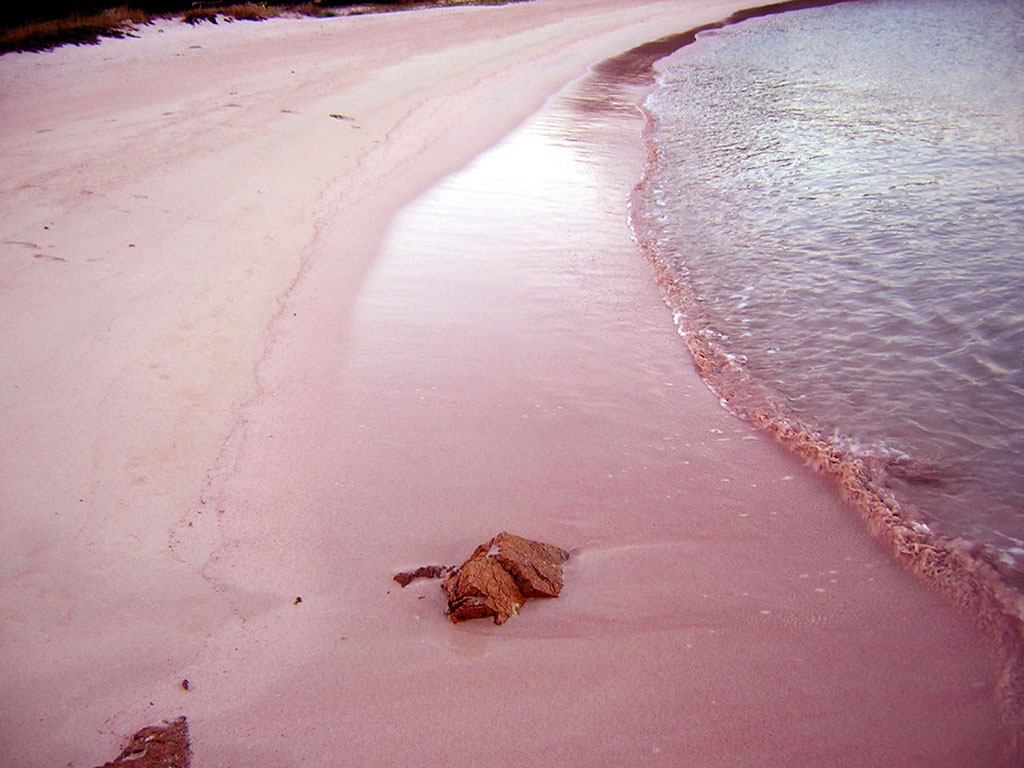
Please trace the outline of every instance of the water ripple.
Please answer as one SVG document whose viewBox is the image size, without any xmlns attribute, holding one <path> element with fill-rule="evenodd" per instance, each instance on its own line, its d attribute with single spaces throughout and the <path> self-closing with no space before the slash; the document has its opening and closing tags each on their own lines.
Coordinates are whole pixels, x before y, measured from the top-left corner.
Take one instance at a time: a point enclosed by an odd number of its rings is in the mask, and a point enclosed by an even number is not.
<svg viewBox="0 0 1024 768">
<path fill-rule="evenodd" d="M 945 532 L 993 547 L 1015 562 L 1014 543 L 1024 539 L 1024 98 L 1024 17 L 1019 4 L 996 0 L 968 4 L 951 0 L 881 0 L 803 11 L 728 28 L 672 58 L 647 104 L 655 119 L 656 173 L 648 190 L 652 241 L 694 295 L 687 322 L 793 417 L 866 453 L 889 454 L 890 473 L 905 502 L 922 510 Z"/>
</svg>

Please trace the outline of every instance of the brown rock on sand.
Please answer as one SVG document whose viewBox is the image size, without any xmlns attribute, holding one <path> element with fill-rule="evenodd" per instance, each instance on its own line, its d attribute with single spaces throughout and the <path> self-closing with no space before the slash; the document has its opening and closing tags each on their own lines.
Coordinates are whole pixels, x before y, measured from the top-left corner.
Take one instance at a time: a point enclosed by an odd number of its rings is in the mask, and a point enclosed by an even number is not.
<svg viewBox="0 0 1024 768">
<path fill-rule="evenodd" d="M 503 532 L 476 549 L 467 561 L 445 578 L 442 587 L 448 598 L 448 614 L 453 622 L 493 616 L 496 624 L 500 625 L 516 614 L 529 597 L 556 597 L 562 589 L 564 564 L 570 553 L 560 548 Z"/>
<path fill-rule="evenodd" d="M 161 726 L 149 726 L 136 732 L 122 751 L 112 762 L 105 763 L 101 768 L 116 768 L 129 765 L 133 768 L 190 768 L 190 750 L 186 717 L 182 716 Z"/>
</svg>

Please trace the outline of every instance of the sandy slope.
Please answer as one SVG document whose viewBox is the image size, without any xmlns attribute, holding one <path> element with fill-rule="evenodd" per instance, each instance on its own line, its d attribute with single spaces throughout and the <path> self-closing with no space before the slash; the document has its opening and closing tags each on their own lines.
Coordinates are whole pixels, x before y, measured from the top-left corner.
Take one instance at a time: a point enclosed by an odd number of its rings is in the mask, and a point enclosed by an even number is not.
<svg viewBox="0 0 1024 768">
<path fill-rule="evenodd" d="M 600 395 L 636 382 L 607 380 L 556 441 L 493 418 L 496 407 L 534 394 L 476 387 L 449 371 L 447 406 L 425 417 L 408 409 L 413 395 L 396 376 L 429 378 L 448 367 L 429 351 L 419 364 L 391 330 L 372 335 L 394 308 L 398 278 L 366 280 L 392 216 L 435 182 L 496 142 L 590 64 L 643 41 L 723 16 L 744 2 L 635 3 L 538 0 L 529 4 L 319 21 L 287 20 L 194 29 L 167 24 L 136 39 L 0 58 L 0 419 L 0 652 L 5 676 L 0 705 L 0 756 L 4 765 L 91 765 L 113 757 L 121 735 L 179 712 L 191 715 L 197 765 L 343 764 L 465 764 L 472 752 L 464 729 L 480 728 L 505 751 L 490 764 L 600 763 L 591 750 L 637 764 L 654 759 L 658 731 L 702 732 L 700 701 L 681 707 L 662 677 L 692 623 L 669 625 L 647 602 L 632 633 L 626 594 L 666 590 L 639 575 L 611 597 L 597 587 L 605 567 L 628 569 L 634 548 L 683 579 L 680 552 L 717 547 L 720 571 L 697 572 L 706 587 L 744 558 L 745 532 L 731 528 L 684 543 L 670 515 L 637 531 L 627 515 L 549 525 L 492 501 L 520 494 L 542 508 L 552 462 L 572 451 L 579 430 L 599 416 Z M 487 625 L 454 634 L 443 618 L 385 598 L 390 571 L 435 559 L 456 560 L 480 540 L 517 521 L 580 551 L 580 587 L 567 619 L 551 612 L 545 622 L 493 642 Z M 972 633 L 874 551 L 851 522 L 841 540 L 888 575 L 829 637 L 870 629 L 872 601 L 896 593 L 881 615 L 906 617 L 895 639 L 908 640 L 915 622 L 946 646 L 972 643 Z M 948 679 L 953 716 L 965 724 L 954 745 L 994 725 L 984 695 L 992 683 L 983 657 L 968 648 L 942 660 L 961 665 L 962 674 L 933 671 L 914 696 Z M 623 425 L 688 408 L 697 430 L 741 429 L 706 396 L 695 406 L 660 396 L 616 415 Z M 727 697 L 740 734 L 695 743 L 727 752 L 764 712 L 749 707 L 787 678 L 746 670 L 743 697 Z M 656 289 L 649 285 L 639 341 L 612 315 L 606 354 L 619 361 L 663 331 Z M 773 495 L 841 518 L 843 509 L 824 486 L 796 470 L 801 488 L 778 487 Z M 747 627 L 693 679 L 710 686 L 762 634 L 756 623 Z M 728 459 L 732 470 L 751 460 L 777 479 L 792 463 L 766 444 Z M 551 325 L 526 317 L 535 337 L 522 364 L 544 379 Z M 451 444 L 452 418 L 466 409 L 472 415 L 458 422 L 463 449 L 441 463 L 422 460 Z M 832 519 L 769 559 L 774 564 L 830 535 Z M 635 480 L 635 494 L 677 483 L 678 466 L 665 460 L 663 477 Z M 871 658 L 894 650 L 885 630 L 849 652 Z M 876 668 L 841 701 L 884 687 L 890 665 Z M 538 453 L 510 476 L 496 469 L 508 450 Z M 374 422 L 404 431 L 365 446 L 357 433 Z M 608 704 L 629 701 L 637 679 L 653 691 L 640 709 Z M 633 156 L 610 188 L 625 194 L 640 161 Z M 583 474 L 573 489 L 596 503 L 606 495 Z M 565 462 L 599 466 L 604 452 L 591 446 Z M 926 714 L 912 724 L 933 740 L 944 722 Z M 469 326 L 456 322 L 444 338 L 424 337 L 440 351 Z M 764 658 L 775 668 L 792 653 L 791 637 Z M 628 256 L 628 232 L 621 217 L 609 237 Z M 702 448 L 705 469 L 727 456 L 710 443 Z M 857 720 L 836 730 L 846 739 L 867 738 Z M 581 385 L 573 376 L 546 380 L 551 392 Z M 803 725 L 781 737 L 791 748 L 809 739 Z M 537 664 L 547 682 L 539 690 L 521 670 Z M 516 340 L 467 337 L 484 349 Z M 614 603 L 608 611 L 579 601 L 586 595 Z M 810 690 L 824 680 L 804 675 L 793 686 Z M 378 359 L 410 365 L 367 372 Z M 477 281 L 466 295 L 481 297 L 494 287 Z M 712 619 L 737 627 L 733 608 Z M 510 437 L 493 456 L 495 429 Z M 474 515 L 473 500 L 493 512 Z"/>
</svg>

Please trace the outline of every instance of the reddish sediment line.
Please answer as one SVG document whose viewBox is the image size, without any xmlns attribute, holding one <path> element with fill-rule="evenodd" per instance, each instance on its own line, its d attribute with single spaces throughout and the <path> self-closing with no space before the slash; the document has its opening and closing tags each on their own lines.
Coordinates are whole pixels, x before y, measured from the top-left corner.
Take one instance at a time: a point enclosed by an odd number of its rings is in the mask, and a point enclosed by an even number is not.
<svg viewBox="0 0 1024 768">
<path fill-rule="evenodd" d="M 609 78 L 623 84 L 638 85 L 653 85 L 655 74 L 652 65 L 657 61 L 668 56 L 686 46 L 692 44 L 701 33 L 726 27 L 749 19 L 773 15 L 795 10 L 839 4 L 857 0 L 788 0 L 778 3 L 773 3 L 737 11 L 723 20 L 701 25 L 688 30 L 663 37 L 637 46 L 597 64 L 591 70 L 599 76 Z"/>
<path fill-rule="evenodd" d="M 985 635 L 992 641 L 1001 671 L 995 693 L 1000 714 L 1010 739 L 1007 749 L 1013 760 L 1024 760 L 1024 600 L 980 553 L 963 541 L 947 539 L 931 530 L 915 510 L 900 503 L 887 487 L 885 466 L 874 466 L 862 458 L 853 456 L 784 412 L 763 386 L 751 379 L 741 366 L 703 334 L 699 306 L 686 283 L 656 249 L 656 238 L 636 223 L 645 219 L 643 199 L 658 153 L 651 138 L 654 117 L 645 111 L 648 166 L 631 199 L 631 213 L 638 246 L 655 268 L 657 282 L 661 285 L 700 375 L 740 417 L 750 421 L 782 445 L 796 453 L 817 472 L 832 478 L 841 496 L 860 514 L 873 538 L 883 543 L 897 560 L 946 596 L 955 606 L 973 616 Z M 801 9 L 833 5 L 854 0 L 792 0 L 738 11 L 722 21 L 703 25 L 643 44 L 595 65 L 584 89 L 607 97 L 640 88 L 645 96 L 655 85 L 654 63 L 695 42 L 699 34 L 748 20 Z M 643 98 L 633 104 L 642 107 Z"/>
</svg>

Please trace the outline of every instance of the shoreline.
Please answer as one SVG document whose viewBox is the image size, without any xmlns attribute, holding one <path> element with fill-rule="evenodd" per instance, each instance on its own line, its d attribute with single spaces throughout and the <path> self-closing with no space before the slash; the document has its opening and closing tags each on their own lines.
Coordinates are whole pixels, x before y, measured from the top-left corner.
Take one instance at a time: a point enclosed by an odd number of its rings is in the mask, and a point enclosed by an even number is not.
<svg viewBox="0 0 1024 768">
<path fill-rule="evenodd" d="M 962 540 L 944 537 L 932 530 L 919 512 L 902 504 L 885 485 L 885 468 L 870 465 L 804 425 L 766 395 L 752 398 L 749 393 L 760 388 L 731 358 L 700 333 L 700 309 L 685 281 L 658 252 L 656 230 L 634 222 L 633 230 L 641 250 L 656 272 L 656 280 L 665 290 L 665 302 L 701 376 L 737 417 L 755 426 L 762 434 L 800 457 L 808 468 L 830 479 L 841 496 L 862 518 L 867 533 L 884 547 L 891 557 L 949 600 L 950 604 L 972 616 L 998 656 L 1001 669 L 995 695 L 1011 738 L 1010 751 L 1016 756 L 1024 746 L 1024 597 L 1008 583 L 988 559 L 975 552 Z M 828 2 L 800 1 L 737 12 L 728 19 L 651 42 L 596 65 L 595 71 L 615 84 L 644 84 L 648 93 L 654 88 L 658 63 L 696 41 L 698 34 L 778 12 L 836 4 L 850 0 Z M 657 151 L 651 135 L 656 118 L 639 103 L 645 117 L 644 139 L 647 149 L 647 165 L 631 197 L 631 219 L 647 217 L 642 195 L 654 177 Z"/>
<path fill-rule="evenodd" d="M 413 97 L 417 86 L 430 88 L 420 71 L 425 61 L 440 65 L 441 54 L 403 50 L 405 66 L 384 65 L 362 93 L 340 74 L 350 100 L 326 94 L 305 100 L 324 112 L 318 117 L 330 129 L 378 131 L 390 124 L 382 150 L 373 149 L 372 139 L 353 150 L 356 163 L 335 166 L 333 180 L 322 183 L 314 206 L 320 211 L 312 233 L 304 224 L 309 191 L 302 190 L 308 179 L 322 176 L 315 165 L 293 150 L 283 161 L 297 164 L 293 177 L 277 188 L 278 201 L 287 200 L 283 224 L 297 224 L 303 232 L 285 235 L 278 230 L 266 250 L 302 254 L 268 270 L 257 286 L 224 269 L 206 276 L 203 260 L 183 266 L 208 292 L 198 303 L 215 309 L 211 334 L 200 323 L 172 311 L 177 334 L 169 337 L 183 346 L 175 359 L 166 351 L 149 356 L 152 349 L 166 350 L 167 336 L 154 331 L 154 347 L 128 348 L 117 361 L 124 371 L 132 371 L 138 358 L 160 363 L 150 369 L 157 381 L 175 380 L 190 354 L 214 364 L 219 378 L 196 366 L 183 372 L 208 386 L 212 379 L 225 392 L 215 404 L 202 389 L 162 392 L 162 397 L 141 401 L 144 409 L 168 400 L 187 403 L 190 411 L 172 416 L 168 427 L 149 432 L 137 444 L 113 444 L 122 467 L 106 467 L 94 454 L 91 466 L 71 479 L 90 486 L 80 503 L 92 506 L 66 529 L 64 522 L 50 523 L 50 530 L 30 530 L 35 521 L 26 515 L 10 540 L 23 546 L 25 554 L 3 574 L 22 581 L 4 590 L 2 604 L 17 616 L 20 635 L 5 646 L 5 654 L 17 656 L 36 676 L 14 681 L 2 704 L 4 719 L 10 722 L 13 705 L 35 701 L 35 713 L 71 705 L 76 715 L 57 728 L 52 716 L 42 729 L 24 722 L 16 735 L 4 726 L 4 751 L 25 732 L 27 749 L 74 757 L 67 745 L 75 743 L 79 760 L 100 762 L 120 736 L 151 720 L 194 710 L 194 747 L 203 760 L 286 763 L 325 743 L 381 759 L 379 733 L 391 733 L 398 740 L 384 750 L 400 749 L 393 756 L 413 764 L 423 742 L 411 738 L 414 734 L 438 747 L 436 718 L 417 708 L 437 702 L 439 674 L 445 685 L 464 685 L 467 679 L 477 686 L 463 692 L 479 711 L 490 712 L 503 701 L 482 695 L 495 668 L 472 664 L 473 658 L 494 664 L 500 679 L 513 691 L 514 701 L 528 713 L 527 722 L 542 729 L 548 708 L 526 690 L 516 690 L 517 666 L 539 663 L 548 675 L 572 686 L 560 669 L 566 654 L 580 655 L 569 670 L 582 676 L 577 679 L 597 692 L 606 684 L 585 657 L 595 655 L 606 663 L 622 662 L 624 650 L 634 650 L 630 635 L 645 637 L 667 655 L 670 638 L 697 637 L 697 628 L 675 618 L 665 624 L 656 604 L 644 603 L 638 625 L 630 624 L 628 610 L 613 616 L 593 605 L 620 605 L 629 593 L 601 590 L 599 579 L 608 576 L 608 565 L 629 569 L 634 550 L 643 554 L 645 567 L 663 568 L 681 551 L 698 561 L 705 556 L 695 542 L 670 539 L 660 549 L 651 538 L 674 531 L 673 515 L 663 515 L 639 527 L 608 499 L 622 495 L 623 487 L 572 480 L 570 468 L 535 466 L 536 461 L 521 459 L 522 465 L 506 463 L 519 454 L 489 440 L 475 443 L 500 426 L 498 433 L 520 436 L 511 443 L 526 451 L 539 450 L 542 432 L 520 432 L 518 413 L 501 414 L 517 398 L 528 402 L 540 393 L 563 398 L 569 382 L 528 358 L 515 357 L 530 374 L 524 379 L 539 382 L 540 390 L 510 385 L 507 378 L 488 379 L 488 386 L 503 394 L 483 396 L 450 373 L 415 357 L 412 370 L 417 376 L 393 377 L 400 368 L 374 368 L 409 361 L 412 348 L 402 345 L 402 337 L 414 331 L 468 354 L 481 354 L 472 335 L 435 336 L 447 321 L 466 331 L 465 319 L 442 311 L 436 323 L 417 325 L 418 309 L 407 317 L 408 326 L 394 326 L 395 292 L 403 285 L 397 276 L 379 277 L 386 266 L 376 254 L 395 243 L 395 212 L 500 139 L 599 51 L 621 51 L 628 37 L 643 40 L 642 24 L 625 30 L 618 25 L 643 13 L 614 9 L 614 3 L 578 2 L 578 6 L 591 10 L 587 29 L 557 20 L 562 13 L 550 3 L 531 4 L 542 7 L 550 34 L 539 35 L 534 9 L 503 16 L 522 27 L 516 34 L 503 33 L 514 41 L 502 50 L 505 58 L 487 73 L 478 73 L 480 57 L 489 48 L 472 42 L 484 30 L 458 31 L 458 26 L 441 24 L 435 32 L 463 36 L 448 73 L 463 89 L 456 92 L 439 87 L 426 96 Z M 573 597 L 571 580 L 564 599 L 524 613 L 524 618 L 492 636 L 492 627 L 476 625 L 455 632 L 436 614 L 418 616 L 413 594 L 392 595 L 382 604 L 380 577 L 386 581 L 398 567 L 436 559 L 455 559 L 473 538 L 510 517 L 527 527 L 547 529 L 576 548 L 578 585 Z M 47 382 L 49 391 L 26 403 L 26 395 L 4 402 L 4 412 L 13 417 L 15 404 L 28 409 L 23 437 L 4 452 L 5 472 L 17 461 L 14 452 L 40 439 L 39 413 L 47 413 L 48 434 L 93 454 L 112 446 L 98 437 L 110 433 L 90 418 L 103 419 L 106 412 L 78 415 L 87 429 L 79 436 L 62 434 L 69 422 L 41 405 L 60 391 L 51 379 L 52 368 L 23 370 L 22 383 Z M 573 416 L 555 435 L 567 453 L 582 429 L 585 434 L 597 418 L 603 431 L 648 447 L 641 454 L 655 460 L 654 439 L 635 434 L 630 423 L 639 412 L 614 398 L 607 412 L 581 396 L 566 404 Z M 625 309 L 606 280 L 595 288 L 587 281 L 594 277 L 618 277 L 598 260 L 579 254 L 568 273 L 554 272 L 550 279 L 579 289 L 573 296 L 582 302 L 577 308 L 600 321 L 605 311 Z M 212 178 L 230 177 L 236 187 L 255 180 L 260 185 L 241 207 L 244 237 L 259 239 L 253 216 L 282 219 L 279 206 L 260 207 L 262 181 L 281 178 L 273 173 L 282 159 L 238 173 L 252 152 L 233 153 Z M 39 499 L 68 499 L 56 505 L 66 510 L 75 486 L 48 488 L 48 444 L 26 455 L 28 462 L 16 466 L 32 480 L 5 494 L 5 508 L 18 508 L 33 494 Z M 28 633 L 33 627 L 45 628 L 72 653 L 59 674 L 83 680 L 79 691 L 64 690 L 59 701 L 45 701 L 56 694 L 35 665 L 45 665 L 50 649 Z M 619 341 L 637 340 L 622 331 L 622 318 L 643 317 L 644 328 L 661 327 L 662 314 L 645 303 L 659 291 L 642 285 L 643 265 L 626 273 L 637 293 L 621 317 L 616 314 L 606 330 Z M 233 132 L 228 138 L 256 136 L 259 113 L 239 125 L 223 115 L 245 109 L 243 87 L 209 112 L 199 111 L 201 128 Z M 614 746 L 585 723 L 588 717 L 607 718 L 613 713 L 589 710 L 572 699 L 576 692 L 555 687 L 545 689 L 593 745 Z M 172 300 L 182 300 L 197 284 L 191 278 L 178 289 L 158 279 L 139 292 L 135 273 L 126 285 L 132 289 L 133 311 L 116 317 L 112 326 L 124 333 L 127 323 L 139 320 L 138 309 L 148 297 L 172 288 Z M 707 612 L 698 603 L 687 608 L 726 633 L 764 631 L 777 639 L 797 630 L 783 625 L 739 623 L 734 613 Z M 242 352 L 223 355 L 231 346 L 198 350 L 189 346 L 195 334 L 211 338 L 245 327 L 253 339 Z M 556 305 L 536 307 L 545 322 L 555 320 L 566 354 L 584 369 L 588 364 L 571 338 L 576 329 L 565 329 L 568 318 Z M 70 254 L 69 241 L 35 244 L 34 267 L 80 264 Z M 215 207 L 188 220 L 201 222 L 205 215 L 210 225 L 195 242 L 207 251 L 238 246 L 215 229 L 220 216 Z M 109 378 L 109 373 L 99 383 L 115 385 L 113 405 L 123 408 L 153 385 L 151 381 Z M 731 415 L 708 412 L 706 393 L 686 381 L 687 397 L 704 398 L 698 409 L 682 409 L 687 418 L 722 429 Z M 103 408 L 103 400 L 90 401 L 81 369 L 69 365 L 70 355 L 79 354 L 79 347 L 53 351 L 48 360 L 64 360 L 66 373 L 80 394 L 80 402 Z M 396 118 L 379 104 L 381 87 L 404 86 L 415 109 Z M 69 568 L 69 576 L 87 583 L 52 585 L 40 562 L 39 548 Z M 431 389 L 416 385 L 441 376 L 434 386 L 448 393 L 438 409 L 425 414 L 418 405 Z M 641 508 L 651 502 L 649 478 L 626 481 L 626 496 Z M 817 481 L 798 480 L 811 506 L 837 508 Z M 574 493 L 601 509 L 602 521 L 562 510 Z M 474 283 L 465 290 L 476 313 L 502 306 Z M 323 730 L 321 704 L 328 702 L 353 734 Z M 752 535 L 743 520 L 732 520 L 733 537 L 719 542 L 740 556 L 744 537 Z M 269 61 L 291 62 L 291 55 L 271 34 L 259 35 L 269 46 Z M 613 442 L 574 455 L 600 465 L 608 462 Z M 180 632 L 176 647 L 140 648 L 137 641 Z M 623 382 L 591 370 L 601 385 L 588 394 L 607 397 Z M 106 626 L 137 626 L 137 637 L 124 638 L 113 649 Z M 212 417 L 217 427 L 196 443 L 195 410 Z M 652 487 L 675 489 L 680 482 L 693 487 L 694 479 L 671 480 L 671 463 L 658 464 L 665 473 Z M 253 717 L 287 725 L 294 737 L 278 736 L 253 725 Z M 627 348 L 591 340 L 613 360 L 634 360 Z M 95 714 L 107 710 L 102 737 L 84 744 L 80 733 L 95 731 Z M 676 376 L 674 369 L 652 358 L 642 358 L 652 376 Z M 587 753 L 568 750 L 569 744 L 544 741 L 557 755 L 582 761 Z M 697 452 L 708 469 L 721 459 L 719 447 L 709 444 Z M 453 453 L 448 467 L 420 465 L 438 449 Z M 658 670 L 630 662 L 624 666 L 654 685 Z M 337 137 L 321 138 L 319 128 L 312 148 L 328 156 Z M 301 52 L 320 56 L 320 40 L 295 39 Z M 112 650 L 130 660 L 87 670 Z M 535 485 L 520 487 L 523 499 L 508 498 L 519 486 L 505 475 L 518 473 Z M 87 541 L 56 548 L 47 536 L 60 543 L 64 529 Z M 314 90 L 324 75 L 311 65 L 303 87 Z M 168 237 L 181 237 L 150 210 L 147 224 L 155 223 Z M 363 666 L 381 653 L 393 667 L 367 671 Z M 666 691 L 651 693 L 659 704 L 686 707 Z M 452 711 L 441 732 L 473 721 Z M 647 408 L 669 396 L 662 389 L 650 390 L 643 399 Z M 470 119 L 483 105 L 491 110 L 485 130 Z M 133 569 L 111 568 L 105 557 L 118 552 Z M 360 33 L 391 36 L 385 26 L 365 24 Z M 120 205 L 145 190 L 128 189 L 110 202 Z M 529 93 L 505 101 L 497 97 L 508 87 Z M 197 468 L 206 476 L 198 505 L 195 502 Z M 536 338 L 525 347 L 538 355 L 551 354 Z M 483 521 L 474 513 L 482 498 L 492 511 Z M 375 419 L 383 436 L 374 439 L 363 422 Z M 697 523 L 707 540 L 714 541 L 710 520 Z M 747 428 L 734 425 L 737 446 L 746 442 Z M 524 72 L 518 55 L 529 50 L 532 70 Z M 44 282 L 29 296 L 39 301 L 52 285 Z M 91 307 L 85 318 L 102 317 L 110 306 Z M 155 168 L 166 168 L 166 158 L 141 157 Z M 124 248 L 154 248 L 137 236 Z M 296 709 L 292 713 L 279 713 L 277 701 L 286 701 Z M 284 141 L 288 134 L 273 123 L 266 128 Z M 260 298 L 241 307 L 231 306 L 248 294 Z M 653 429 L 651 415 L 662 411 L 643 411 L 642 423 Z M 424 130 L 437 137 L 439 144 L 424 146 Z M 901 585 L 900 575 L 886 571 L 885 582 Z M 759 447 L 759 456 L 773 463 L 772 449 Z M 32 194 L 24 190 L 3 190 L 7 198 Z M 70 194 L 61 201 L 73 210 L 79 197 Z M 374 179 L 379 186 L 366 191 L 357 182 Z M 440 438 L 450 429 L 466 444 Z M 534 501 L 538 512 L 520 510 L 521 502 Z M 249 729 L 249 744 L 237 744 L 238 734 Z M 180 187 L 171 187 L 179 193 L 193 188 L 185 176 Z M 560 456 L 548 447 L 541 452 L 549 462 Z M 176 684 L 184 676 L 193 682 L 188 692 Z M 928 618 L 955 634 L 945 618 Z M 380 695 L 381 682 L 373 673 L 394 684 Z M 113 478 L 124 470 L 126 485 L 119 488 Z M 788 480 L 771 493 L 789 495 Z M 673 572 L 674 577 L 699 578 L 699 573 Z M 632 689 L 614 689 L 641 703 Z M 465 446 L 480 448 L 480 457 L 467 455 Z M 134 509 L 147 496 L 161 501 Z M 284 102 L 267 102 L 288 116 Z M 95 603 L 96 590 L 114 590 Z M 58 327 L 68 322 L 68 311 L 56 318 Z M 413 280 L 404 290 L 413 292 L 423 289 Z M 293 597 L 303 594 L 302 616 Z M 572 37 L 572 51 L 566 54 L 565 35 Z M 594 42 L 594 29 L 603 29 L 601 42 Z M 95 240 L 104 234 L 80 227 Z M 467 315 L 487 323 L 490 314 Z M 118 579 L 127 579 L 119 601 Z M 166 479 L 180 472 L 178 487 Z M 88 652 L 83 654 L 81 638 L 89 638 Z M 366 722 L 357 719 L 360 712 L 373 713 Z M 429 248 L 433 233 L 416 248 Z M 624 764 L 641 758 L 623 753 Z M 174 194 L 163 198 L 165 206 L 176 202 Z M 373 56 L 369 43 L 358 55 Z M 530 648 L 547 648 L 538 659 Z M 227 140 L 214 148 L 229 153 Z M 645 585 L 660 591 L 658 578 Z M 428 161 L 413 159 L 429 149 Z M 33 242 L 10 234 L 11 242 Z M 13 312 L 4 316 L 5 324 L 16 320 Z M 54 216 L 49 226 L 69 220 Z M 44 325 L 27 328 L 37 336 Z M 107 243 L 107 255 L 114 255 L 113 243 Z M 555 412 L 539 417 L 554 422 Z M 433 590 L 419 590 L 428 601 Z M 21 684 L 31 678 L 34 691 Z M 126 556 L 123 541 L 133 542 Z M 99 209 L 85 207 L 84 213 L 95 214 Z M 674 17 L 666 8 L 663 21 Z M 357 222 L 347 212 L 358 210 Z M 473 412 L 463 420 L 462 408 Z M 394 718 L 404 726 L 396 732 Z"/>
</svg>

